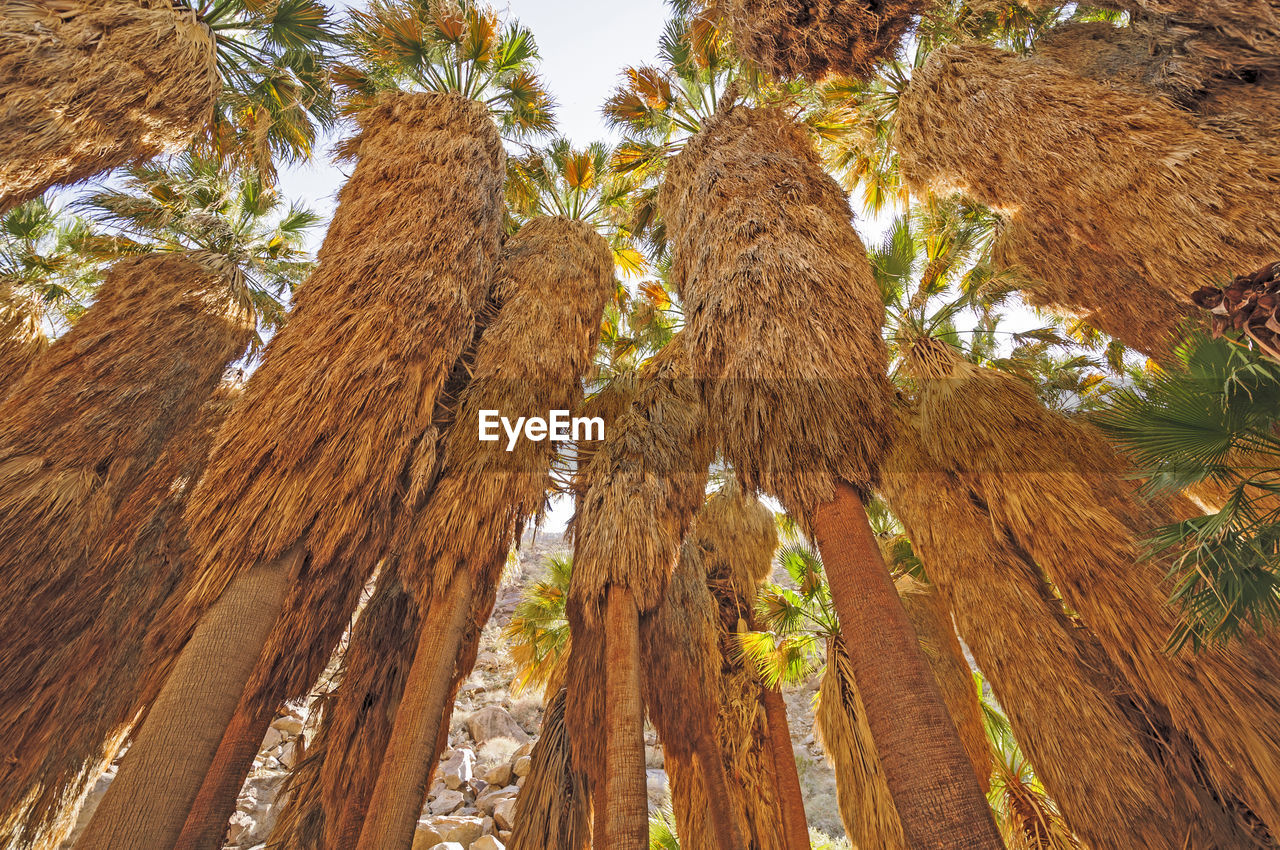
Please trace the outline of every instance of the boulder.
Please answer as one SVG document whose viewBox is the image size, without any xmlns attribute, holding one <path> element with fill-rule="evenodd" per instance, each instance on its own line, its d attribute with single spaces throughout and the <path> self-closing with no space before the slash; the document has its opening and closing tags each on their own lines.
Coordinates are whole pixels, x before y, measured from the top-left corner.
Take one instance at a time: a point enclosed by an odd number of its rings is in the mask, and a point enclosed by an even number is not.
<svg viewBox="0 0 1280 850">
<path fill-rule="evenodd" d="M 449 790 L 456 790 L 473 778 L 475 762 L 475 752 L 468 748 L 461 748 L 454 751 L 452 755 L 445 761 L 440 770 L 441 779 Z"/>
<path fill-rule="evenodd" d="M 523 744 L 530 741 L 530 737 L 506 710 L 497 705 L 489 705 L 471 714 L 466 721 L 468 731 L 472 739 L 478 744 L 497 737 L 507 737 Z"/>
<path fill-rule="evenodd" d="M 517 758 L 512 767 L 513 773 L 519 777 L 524 777 L 528 775 L 531 769 L 531 757 L 526 755 Z"/>
<path fill-rule="evenodd" d="M 455 842 L 467 847 L 484 833 L 481 819 L 473 817 L 456 817 L 436 821 L 434 825 L 437 831 L 440 832 L 445 842 Z"/>
<path fill-rule="evenodd" d="M 504 763 L 493 767 L 485 774 L 484 779 L 488 784 L 500 787 L 506 786 L 511 781 L 512 773 L 512 768 L 510 764 Z"/>
<path fill-rule="evenodd" d="M 486 835 L 479 839 L 470 846 L 469 850 L 505 850 L 505 845 L 493 835 Z"/>
<path fill-rule="evenodd" d="M 431 850 L 468 850 L 464 846 L 456 842 L 441 842 L 428 849 Z"/>
<path fill-rule="evenodd" d="M 496 824 L 500 830 L 511 830 L 513 826 L 514 815 L 516 807 L 516 798 L 513 796 L 498 803 L 494 808 L 493 815 Z"/>
<path fill-rule="evenodd" d="M 412 850 L 428 850 L 443 842 L 443 836 L 431 825 L 427 823 L 419 822 L 415 832 L 412 846 Z"/>
<path fill-rule="evenodd" d="M 446 790 L 430 802 L 429 807 L 431 814 L 436 815 L 444 815 L 452 813 L 463 805 L 465 801 L 463 794 L 457 791 L 451 790 Z"/>
<path fill-rule="evenodd" d="M 488 815 L 492 815 L 497 805 L 507 799 L 513 798 L 516 796 L 518 789 L 512 788 L 495 788 L 478 797 L 475 802 L 475 805 L 478 810 Z"/>
<path fill-rule="evenodd" d="M 276 719 L 271 725 L 271 727 L 282 732 L 287 736 L 292 737 L 301 733 L 304 726 L 303 720 L 293 714 L 286 714 Z"/>
</svg>

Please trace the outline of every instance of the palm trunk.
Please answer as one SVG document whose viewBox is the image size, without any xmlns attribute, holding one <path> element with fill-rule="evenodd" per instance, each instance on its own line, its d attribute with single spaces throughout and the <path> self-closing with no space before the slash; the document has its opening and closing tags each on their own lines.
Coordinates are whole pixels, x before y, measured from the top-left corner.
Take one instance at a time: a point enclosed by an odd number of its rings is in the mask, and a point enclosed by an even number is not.
<svg viewBox="0 0 1280 850">
<path fill-rule="evenodd" d="M 850 484 L 839 482 L 834 499 L 818 508 L 811 519 L 827 573 L 833 600 L 890 792 L 899 810 L 907 845 L 917 848 L 957 848 L 998 850 L 1004 846 L 970 762 L 882 559 L 859 496 Z"/>
<path fill-rule="evenodd" d="M 410 670 L 384 759 L 356 850 L 408 850 L 412 844 L 414 829 L 425 799 L 437 742 L 452 684 L 454 664 L 413 664 Z M 472 595 L 473 579 L 470 570 L 462 570 L 457 574 L 447 594 L 429 607 L 422 629 L 415 659 L 455 659 L 462 641 Z"/>
<path fill-rule="evenodd" d="M 261 746 L 275 712 L 275 707 L 264 703 L 252 705 L 242 698 L 224 735 L 173 850 L 221 850 L 230 819 L 235 810 L 238 794 Z"/>
<path fill-rule="evenodd" d="M 780 688 L 763 689 L 763 699 L 768 733 L 774 762 L 776 782 L 783 825 L 783 834 L 787 850 L 807 850 L 810 846 L 806 816 L 792 744 L 785 705 Z"/>
<path fill-rule="evenodd" d="M 648 814 L 644 759 L 643 703 L 640 679 L 639 614 L 631 590 L 615 584 L 609 589 L 606 614 L 606 709 L 607 713 L 606 768 L 606 790 L 609 810 L 605 813 L 605 839 L 602 846 L 614 850 L 648 850 Z"/>
<path fill-rule="evenodd" d="M 202 619 L 178 660 L 118 772 L 75 850 L 153 850 L 173 847 L 237 704 L 304 556 L 297 546 L 278 559 L 246 571 L 235 579 Z"/>
<path fill-rule="evenodd" d="M 735 807 L 729 789 L 723 759 L 714 738 L 715 713 L 709 718 L 712 728 L 708 735 L 700 736 L 694 753 L 707 791 L 709 813 L 716 836 L 717 845 L 723 850 L 748 850 L 735 813 Z"/>
</svg>

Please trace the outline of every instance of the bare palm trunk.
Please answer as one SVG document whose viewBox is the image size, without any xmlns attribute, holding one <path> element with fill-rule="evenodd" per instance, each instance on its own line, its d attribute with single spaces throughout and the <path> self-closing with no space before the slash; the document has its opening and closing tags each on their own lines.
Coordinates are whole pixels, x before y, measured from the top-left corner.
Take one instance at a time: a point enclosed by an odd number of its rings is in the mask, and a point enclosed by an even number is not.
<svg viewBox="0 0 1280 850">
<path fill-rule="evenodd" d="M 738 822 L 732 796 L 729 790 L 723 759 L 714 737 L 714 728 L 716 717 L 713 711 L 709 718 L 711 728 L 708 734 L 700 735 L 695 751 L 696 757 L 707 793 L 709 814 L 716 836 L 717 845 L 723 850 L 748 850 Z"/>
<path fill-rule="evenodd" d="M 356 850 L 409 850 L 413 842 L 414 829 L 425 798 L 441 726 L 452 685 L 455 664 L 433 663 L 415 663 L 411 668 L 359 840 Z M 456 659 L 463 638 L 472 597 L 473 579 L 471 571 L 464 569 L 457 574 L 446 596 L 433 601 L 426 614 L 415 659 Z"/>
<path fill-rule="evenodd" d="M 850 484 L 839 482 L 834 499 L 815 510 L 812 522 L 855 676 L 890 792 L 899 812 L 907 845 L 921 850 L 954 848 L 998 850 L 1004 846 L 970 761 L 879 552 L 860 497 Z"/>
<path fill-rule="evenodd" d="M 121 766 L 77 845 L 75 850 L 154 850 L 173 847 L 233 713 L 305 554 L 299 546 L 274 561 L 256 567 L 237 576 L 202 619 L 180 656 Z"/>
<path fill-rule="evenodd" d="M 173 850 L 221 850 L 231 817 L 235 810 L 238 794 L 261 746 L 275 712 L 275 706 L 267 704 L 249 705 L 245 701 L 246 692 L 225 732 L 213 761 L 188 815 L 180 836 Z"/>
<path fill-rule="evenodd" d="M 633 595 L 628 588 L 613 584 L 608 593 L 606 616 L 606 708 L 607 712 L 606 775 L 608 810 L 605 814 L 605 839 L 601 847 L 611 850 L 648 850 L 648 815 L 644 760 L 643 703 L 640 679 L 639 614 Z"/>
<path fill-rule="evenodd" d="M 775 775 L 783 826 L 783 834 L 787 850 L 807 850 L 810 846 L 805 809 L 790 734 L 785 704 L 779 688 L 763 690 L 763 699 L 768 732 L 775 768 Z"/>
</svg>

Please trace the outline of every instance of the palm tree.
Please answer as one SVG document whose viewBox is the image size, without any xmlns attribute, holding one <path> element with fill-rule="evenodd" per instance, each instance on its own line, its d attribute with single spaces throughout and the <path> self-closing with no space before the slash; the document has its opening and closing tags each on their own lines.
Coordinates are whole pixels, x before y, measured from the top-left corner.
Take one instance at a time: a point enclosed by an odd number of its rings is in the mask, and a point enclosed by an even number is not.
<svg viewBox="0 0 1280 850">
<path fill-rule="evenodd" d="M 119 507 L 120 517 L 109 526 L 111 539 L 101 541 L 94 568 L 81 574 L 73 589 L 62 588 L 45 602 L 46 626 L 31 632 L 37 648 L 7 646 L 40 672 L 22 695 L 24 705 L 8 724 L 12 745 L 25 753 L 22 769 L 4 784 L 20 797 L 31 790 L 47 801 L 72 799 L 92 776 L 80 774 L 85 764 L 97 764 L 108 741 L 114 741 L 137 712 L 135 660 L 155 613 L 163 606 L 180 570 L 151 534 L 173 539 L 181 504 L 172 502 L 174 493 L 186 494 L 188 481 L 174 491 L 171 483 L 190 465 L 203 466 L 211 415 L 194 413 L 210 396 L 214 387 L 195 383 L 185 388 L 195 409 L 170 427 L 177 429 L 146 456 L 170 459 L 147 472 L 143 485 Z M 300 245 L 314 216 L 299 207 L 282 212 L 279 196 L 247 175 L 242 181 L 208 170 L 193 172 L 190 167 L 167 172 L 148 170 L 150 194 L 130 180 L 117 189 L 92 196 L 84 207 L 100 220 L 65 228 L 67 247 L 47 255 L 42 266 L 65 280 L 77 272 L 82 290 L 100 261 L 119 260 L 123 267 L 151 265 L 183 275 L 190 273 L 182 257 L 205 257 L 224 278 L 226 304 L 215 301 L 193 313 L 179 312 L 166 330 L 179 340 L 215 332 L 218 322 L 202 327 L 221 308 L 258 319 L 263 326 L 277 324 L 284 310 L 270 293 L 286 291 L 309 265 Z M 186 355 L 215 377 L 244 352 L 243 324 L 236 324 L 235 350 L 215 346 L 188 348 Z M 226 193 L 239 181 L 242 196 L 257 198 L 254 204 L 183 204 L 198 194 Z M 50 304 L 74 304 L 71 287 L 51 279 L 42 283 Z M 90 681 L 109 680 L 114 684 L 89 706 L 64 696 L 93 691 Z M 50 808 L 25 813 L 30 829 L 41 828 Z M 155 575 L 134 585 L 117 577 L 132 570 Z M 78 652 L 95 656 L 93 667 L 67 662 Z M 111 210 L 110 235 L 99 229 Z M 211 406 L 221 416 L 227 405 Z M 125 317 L 132 327 L 139 317 Z M 161 197 L 172 202 L 165 211 Z"/>
<path fill-rule="evenodd" d="M 1142 543 L 1148 530 L 1189 509 L 1184 504 L 1140 501 L 1124 460 L 1097 430 L 1045 408 L 1019 379 L 966 362 L 943 345 L 918 345 L 912 368 L 921 376 L 918 423 L 934 467 L 953 472 L 966 494 L 990 514 L 992 522 L 1039 567 L 1097 637 L 1099 648 L 1142 703 L 1170 716 L 1172 729 L 1189 737 L 1217 788 L 1230 787 L 1265 824 L 1277 820 L 1273 799 L 1263 789 L 1280 753 L 1276 747 L 1277 733 L 1265 730 L 1280 723 L 1280 696 L 1273 694 L 1275 655 L 1269 641 L 1252 639 L 1197 656 L 1165 651 L 1177 621 L 1159 586 L 1171 564 Z"/>
<path fill-rule="evenodd" d="M 80 251 L 104 260 L 144 254 L 191 250 L 205 250 L 234 262 L 261 331 L 274 333 L 286 322 L 288 301 L 313 267 L 304 245 L 307 232 L 320 223 L 320 217 L 309 209 L 289 202 L 256 170 L 232 170 L 215 161 L 188 153 L 161 164 L 148 164 L 131 167 L 116 181 L 86 194 L 75 205 L 96 227 L 93 233 L 77 241 Z M 261 344 L 261 337 L 255 341 L 255 351 Z"/>
<path fill-rule="evenodd" d="M 984 695 L 981 702 L 984 725 L 996 757 L 989 797 L 1009 850 L 1079 850 L 1080 843 L 1067 825 L 1053 800 L 1048 796 L 1014 737 L 1010 722 L 993 702 Z M 979 689 L 983 685 L 979 677 Z"/>
<path fill-rule="evenodd" d="M 315 272 L 298 292 L 290 323 L 274 337 L 240 404 L 224 426 L 205 475 L 189 501 L 187 517 L 200 558 L 185 599 L 193 631 L 109 791 L 80 841 L 81 848 L 173 846 L 221 744 L 226 745 L 199 814 L 190 824 L 192 841 L 219 840 L 227 818 L 219 790 L 239 785 L 240 756 L 264 711 L 258 705 L 236 712 L 247 683 L 262 694 L 303 692 L 316 677 L 309 664 L 323 665 L 355 602 L 353 597 L 388 548 L 401 480 L 430 431 L 433 403 L 472 333 L 474 312 L 488 294 L 498 252 L 504 153 L 488 109 L 453 93 L 386 91 L 358 115 L 362 132 L 344 146 L 358 164 L 344 188 Z M 311 629 L 282 636 L 275 626 L 292 590 L 297 597 L 327 601 L 327 608 L 314 607 Z M 254 670 L 263 654 L 307 662 L 272 665 L 255 678 Z M 185 757 L 173 759 L 172 742 L 187 739 Z"/>
<path fill-rule="evenodd" d="M 235 269 L 216 255 L 191 252 L 121 260 L 111 268 L 91 308 L 15 383 L 0 409 L 0 468 L 6 496 L 1 500 L 0 571 L 5 577 L 4 639 L 0 646 L 6 673 L 0 712 L 5 718 L 5 777 L 0 812 L 6 831 L 41 833 L 59 811 L 65 790 L 83 787 L 82 765 L 74 761 L 49 771 L 46 757 L 71 692 L 95 678 L 99 665 L 112 666 L 115 636 L 96 622 L 121 613 L 107 602 L 114 589 L 115 544 L 129 541 L 133 528 L 166 500 L 174 483 L 152 475 L 171 441 L 189 440 L 201 406 L 213 394 L 228 364 L 243 353 L 252 330 L 251 316 L 241 308 Z"/>
<path fill-rule="evenodd" d="M 890 791 L 899 808 L 907 841 L 921 845 L 1001 846 L 993 819 L 877 549 L 863 507 L 887 448 L 892 416 L 886 352 L 879 336 L 883 308 L 841 190 L 822 170 L 809 138 L 782 110 L 737 107 L 709 120 L 668 167 L 659 205 L 673 240 L 673 278 L 684 300 L 691 357 L 713 420 L 723 429 L 722 448 L 747 488 L 777 495 L 788 510 L 809 523 L 828 568 L 833 597 Z"/>
<path fill-rule="evenodd" d="M 1173 565 L 1171 599 L 1182 611 L 1182 620 L 1169 642 L 1177 650 L 1189 641 L 1200 647 L 1252 634 L 1261 637 L 1280 620 L 1280 464 L 1280 442 L 1276 430 L 1276 410 L 1280 408 L 1280 366 L 1229 338 L 1211 340 L 1200 337 L 1189 340 L 1178 366 L 1140 375 L 1135 385 L 1116 393 L 1097 420 L 1132 456 L 1156 493 L 1194 492 L 1208 488 L 1218 491 L 1217 509 L 1159 527 L 1151 534 L 1154 547 L 1170 557 Z"/>
<path fill-rule="evenodd" d="M 0 212 L 43 193 L 48 187 L 75 183 L 115 167 L 139 162 L 193 143 L 271 172 L 273 156 L 291 159 L 309 156 L 318 128 L 332 119 L 331 98 L 326 77 L 326 43 L 331 39 L 325 7 L 315 0 L 276 0 L 262 5 L 238 0 L 204 0 L 196 4 L 163 0 L 14 3 L 5 4 L 0 31 L 1 102 L 6 110 L 6 131 L 0 138 Z"/>
<path fill-rule="evenodd" d="M 766 682 L 803 682 L 819 668 L 824 670 L 816 717 L 829 759 L 835 765 L 841 817 L 850 838 L 859 846 L 904 847 L 900 817 L 888 791 L 835 614 L 820 557 L 809 542 L 791 532 L 777 555 L 795 588 L 768 585 L 759 600 L 762 630 L 741 635 L 742 650 L 759 668 Z M 950 718 L 961 735 L 974 772 L 985 789 L 990 768 L 990 758 L 970 670 L 936 591 L 902 572 L 894 583 L 912 622 L 913 629 L 946 701 Z M 895 570 L 914 564 L 909 549 L 895 557 Z"/>
<path fill-rule="evenodd" d="M 87 228 L 80 220 L 54 211 L 40 198 L 13 208 L 0 219 L 0 397 L 47 347 L 49 338 L 63 332 L 84 310 L 100 280 L 98 265 L 88 260 L 77 247 Z"/>
</svg>

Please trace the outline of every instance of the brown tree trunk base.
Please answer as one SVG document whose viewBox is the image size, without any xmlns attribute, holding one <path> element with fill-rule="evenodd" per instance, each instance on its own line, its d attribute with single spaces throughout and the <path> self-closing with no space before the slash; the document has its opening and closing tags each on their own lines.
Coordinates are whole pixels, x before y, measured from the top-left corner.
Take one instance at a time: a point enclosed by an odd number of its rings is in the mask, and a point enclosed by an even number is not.
<svg viewBox="0 0 1280 850">
<path fill-rule="evenodd" d="M 266 640 L 306 553 L 299 545 L 270 563 L 257 565 L 235 578 L 201 619 L 150 711 L 120 768 L 76 846 L 76 850 L 155 850 L 174 846 Z"/>
<path fill-rule="evenodd" d="M 609 588 L 606 610 L 606 774 L 608 809 L 605 814 L 605 840 L 601 847 L 611 850 L 648 850 L 648 808 L 644 757 L 643 702 L 640 679 L 639 612 L 632 593 L 628 588 L 615 585 Z"/>
<path fill-rule="evenodd" d="M 239 792 L 258 752 L 275 713 L 275 706 L 246 706 L 242 701 L 226 731 L 173 850 L 221 850 L 231 817 L 234 813 Z"/>
<path fill-rule="evenodd" d="M 702 735 L 694 751 L 707 793 L 710 820 L 716 834 L 716 839 L 720 850 L 748 850 L 740 827 L 732 796 L 729 791 L 723 759 L 718 744 L 710 736 Z M 711 721 L 713 728 L 715 719 L 713 714 Z"/>
<path fill-rule="evenodd" d="M 427 791 L 441 726 L 451 691 L 455 664 L 463 638 L 473 594 L 473 575 L 464 568 L 453 581 L 446 596 L 428 606 L 413 664 L 410 670 L 356 850 L 409 850 Z"/>
<path fill-rule="evenodd" d="M 787 850 L 809 850 L 810 846 L 806 814 L 790 734 L 785 704 L 778 688 L 763 690 L 763 699 L 767 728 L 774 762 L 777 790 L 780 804 L 784 839 Z"/>
<path fill-rule="evenodd" d="M 812 522 L 844 639 L 889 790 L 899 812 L 906 843 L 917 850 L 1000 850 L 1004 847 L 989 806 L 937 684 L 885 566 L 860 498 L 850 484 L 839 482 L 834 499 L 815 510 Z"/>
</svg>

